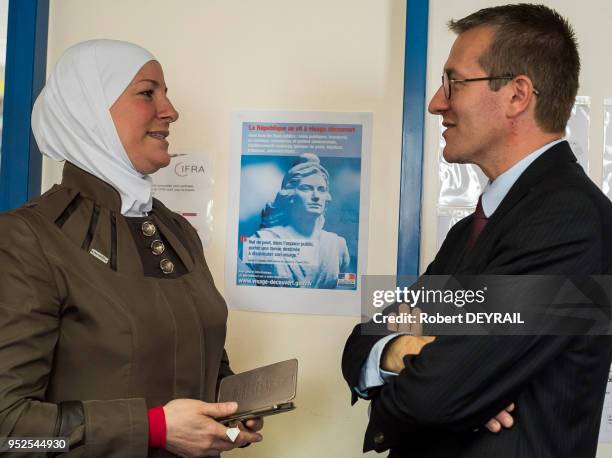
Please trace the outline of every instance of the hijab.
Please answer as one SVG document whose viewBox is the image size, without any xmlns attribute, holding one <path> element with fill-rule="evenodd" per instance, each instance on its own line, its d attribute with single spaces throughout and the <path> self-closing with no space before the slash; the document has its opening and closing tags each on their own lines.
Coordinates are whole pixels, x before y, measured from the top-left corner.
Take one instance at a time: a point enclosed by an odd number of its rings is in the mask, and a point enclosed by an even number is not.
<svg viewBox="0 0 612 458">
<path fill-rule="evenodd" d="M 151 210 L 152 204 L 151 192 L 152 180 L 135 169 L 124 148 L 115 127 L 109 110 L 143 65 L 155 58 L 151 53 L 137 45 L 121 41 L 98 39 L 76 44 L 65 51 L 58 61 L 45 86 L 35 102 L 32 114 L 32 130 L 41 153 L 56 161 L 67 161 L 86 171 L 107 183 L 117 190 L 121 198 L 121 213 L 126 216 L 142 216 Z"/>
</svg>

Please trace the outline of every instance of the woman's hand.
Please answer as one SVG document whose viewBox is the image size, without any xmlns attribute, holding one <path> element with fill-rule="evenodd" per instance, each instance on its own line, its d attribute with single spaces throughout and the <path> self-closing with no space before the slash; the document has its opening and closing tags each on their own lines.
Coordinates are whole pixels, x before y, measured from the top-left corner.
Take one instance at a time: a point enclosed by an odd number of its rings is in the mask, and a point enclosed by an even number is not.
<svg viewBox="0 0 612 458">
<path fill-rule="evenodd" d="M 235 425 L 242 431 L 246 430 L 252 432 L 258 432 L 263 428 L 264 424 L 264 419 L 261 417 L 258 417 L 247 420 L 245 423 L 239 422 Z M 251 443 L 247 443 L 239 447 L 247 447 Z"/>
<path fill-rule="evenodd" d="M 262 440 L 262 436 L 255 432 L 243 429 L 233 443 L 226 434 L 228 428 L 213 419 L 223 417 L 233 414 L 237 409 L 237 403 L 233 402 L 217 403 L 207 403 L 202 401 L 190 399 L 177 399 L 169 402 L 164 406 L 167 434 L 166 449 L 170 452 L 185 458 L 218 456 L 222 452 L 253 442 L 258 442 Z"/>
<path fill-rule="evenodd" d="M 259 431 L 263 428 L 264 424 L 264 420 L 262 417 L 258 417 L 246 421 L 244 424 L 249 430 L 255 432 Z"/>
</svg>

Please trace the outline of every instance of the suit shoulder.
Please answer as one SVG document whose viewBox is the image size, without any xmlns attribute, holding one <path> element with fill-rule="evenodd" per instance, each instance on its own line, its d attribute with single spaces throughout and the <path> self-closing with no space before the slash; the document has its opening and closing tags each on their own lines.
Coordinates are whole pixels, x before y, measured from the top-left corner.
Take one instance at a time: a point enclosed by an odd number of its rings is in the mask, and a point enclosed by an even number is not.
<svg viewBox="0 0 612 458">
<path fill-rule="evenodd" d="M 539 211 L 557 207 L 566 212 L 575 212 L 586 213 L 595 218 L 608 227 L 612 227 L 612 202 L 583 171 L 582 167 L 575 162 L 558 169 L 558 173 L 551 172 L 551 176 L 547 177 L 530 189 L 530 200 L 539 204 L 534 206 L 534 210 Z"/>
</svg>

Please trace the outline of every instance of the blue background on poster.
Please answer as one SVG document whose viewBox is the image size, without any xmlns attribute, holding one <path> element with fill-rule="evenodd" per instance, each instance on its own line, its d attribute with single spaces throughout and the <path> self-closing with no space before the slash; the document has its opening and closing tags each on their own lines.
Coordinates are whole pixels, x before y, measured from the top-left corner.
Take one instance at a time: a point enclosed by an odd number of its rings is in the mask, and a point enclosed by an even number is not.
<svg viewBox="0 0 612 458">
<path fill-rule="evenodd" d="M 348 272 L 357 273 L 358 254 L 361 161 L 359 157 L 320 157 L 321 165 L 330 173 L 330 191 L 332 198 L 326 212 L 324 230 L 335 233 L 345 238 L 351 259 Z M 239 237 L 252 235 L 260 228 L 261 218 L 261 211 L 269 201 L 273 201 L 280 188 L 283 177 L 295 162 L 299 156 L 277 155 L 243 155 L 241 159 L 240 202 L 238 249 L 238 256 L 242 258 L 242 244 Z M 239 271 L 247 267 L 239 262 Z"/>
</svg>

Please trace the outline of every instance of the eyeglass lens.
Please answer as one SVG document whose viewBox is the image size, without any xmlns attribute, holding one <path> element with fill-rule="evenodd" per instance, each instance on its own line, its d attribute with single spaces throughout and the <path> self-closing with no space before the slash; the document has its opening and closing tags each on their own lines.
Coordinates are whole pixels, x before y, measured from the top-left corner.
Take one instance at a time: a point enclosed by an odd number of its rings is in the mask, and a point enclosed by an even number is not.
<svg viewBox="0 0 612 458">
<path fill-rule="evenodd" d="M 448 99 L 450 99 L 451 93 L 450 80 L 446 72 L 445 71 L 442 75 L 442 84 L 445 96 Z"/>
</svg>

